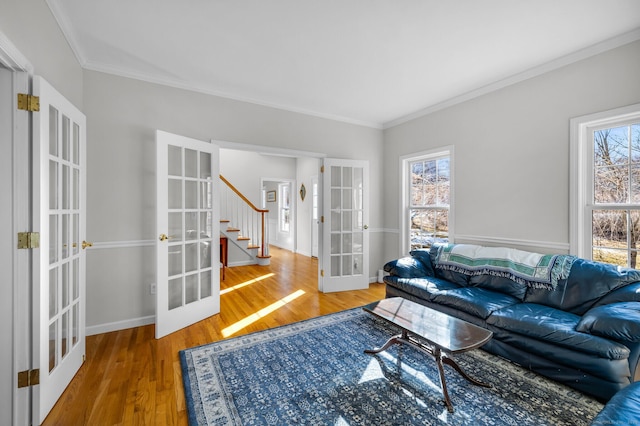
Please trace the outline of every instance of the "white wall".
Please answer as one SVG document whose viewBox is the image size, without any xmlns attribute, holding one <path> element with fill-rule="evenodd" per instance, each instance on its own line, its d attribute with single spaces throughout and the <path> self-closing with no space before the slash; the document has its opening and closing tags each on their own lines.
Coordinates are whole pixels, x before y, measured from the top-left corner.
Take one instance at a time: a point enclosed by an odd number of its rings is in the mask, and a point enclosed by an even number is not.
<svg viewBox="0 0 640 426">
<path fill-rule="evenodd" d="M 29 61 L 33 65 L 35 73 L 43 77 L 78 108 L 82 110 L 83 93 L 82 89 L 83 71 L 45 1 L 41 0 L 2 0 L 0 11 L 0 29 Z"/>
<path fill-rule="evenodd" d="M 398 241 L 399 215 L 399 156 L 447 145 L 455 146 L 455 237 L 457 241 L 468 240 L 481 242 L 484 237 L 498 238 L 515 244 L 539 246 L 539 252 L 548 247 L 556 251 L 559 247 L 568 250 L 569 236 L 569 120 L 574 117 L 640 102 L 640 42 L 635 42 L 463 103 L 385 130 L 384 159 L 385 224 L 388 229 L 385 254 L 386 259 L 397 257 L 400 253 Z"/>
<path fill-rule="evenodd" d="M 149 294 L 148 287 L 154 276 L 153 246 L 145 246 L 144 242 L 155 242 L 155 152 L 154 131 L 158 129 L 206 141 L 213 139 L 246 144 L 271 146 L 288 149 L 317 152 L 319 147 L 330 157 L 369 160 L 372 170 L 382 170 L 382 131 L 364 127 L 143 82 L 86 70 L 84 76 L 84 111 L 88 118 L 88 178 L 87 216 L 88 238 L 96 244 L 87 254 L 87 327 L 94 327 L 88 332 L 104 330 L 100 326 L 122 321 L 135 324 L 137 318 L 144 322 L 155 313 L 153 296 Z M 382 174 L 374 173 L 371 179 L 371 226 L 382 228 Z M 372 237 L 372 259 L 382 259 L 381 245 Z M 139 246 L 125 247 L 121 242 L 140 241 Z M 370 276 L 381 266 L 373 261 Z M 223 175 L 229 175 L 222 164 Z"/>
</svg>

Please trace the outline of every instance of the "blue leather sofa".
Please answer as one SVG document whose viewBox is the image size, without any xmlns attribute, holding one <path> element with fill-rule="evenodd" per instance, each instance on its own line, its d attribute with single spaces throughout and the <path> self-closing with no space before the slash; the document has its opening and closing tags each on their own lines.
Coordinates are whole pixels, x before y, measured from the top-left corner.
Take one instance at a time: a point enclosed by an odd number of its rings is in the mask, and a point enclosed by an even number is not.
<svg viewBox="0 0 640 426">
<path fill-rule="evenodd" d="M 471 275 L 456 271 L 440 269 L 437 262 L 438 251 L 442 248 L 437 245 L 428 250 L 413 250 L 410 256 L 388 262 L 385 266 L 386 297 L 403 297 L 489 329 L 494 333 L 493 339 L 482 347 L 486 351 L 506 358 L 524 367 L 604 401 L 633 382 L 640 380 L 640 271 L 578 258 L 572 261 L 567 277 L 559 280 L 554 289 L 535 288 L 507 277 L 484 274 Z"/>
<path fill-rule="evenodd" d="M 640 425 L 640 382 L 634 382 L 613 396 L 598 415 L 593 420 L 590 424 L 591 426 Z"/>
</svg>

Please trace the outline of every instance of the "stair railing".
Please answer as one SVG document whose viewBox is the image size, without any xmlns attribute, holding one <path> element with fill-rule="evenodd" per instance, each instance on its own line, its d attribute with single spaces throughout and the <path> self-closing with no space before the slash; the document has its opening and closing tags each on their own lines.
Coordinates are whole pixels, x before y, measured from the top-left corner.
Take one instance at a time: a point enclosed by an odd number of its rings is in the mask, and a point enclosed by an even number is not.
<svg viewBox="0 0 640 426">
<path fill-rule="evenodd" d="M 269 210 L 258 208 L 250 201 L 224 177 L 220 174 L 220 181 L 225 184 L 220 186 L 220 217 L 230 221 L 231 226 L 240 230 L 241 236 L 249 239 L 251 243 L 259 246 L 259 258 L 269 258 L 269 253 L 268 216 Z"/>
</svg>

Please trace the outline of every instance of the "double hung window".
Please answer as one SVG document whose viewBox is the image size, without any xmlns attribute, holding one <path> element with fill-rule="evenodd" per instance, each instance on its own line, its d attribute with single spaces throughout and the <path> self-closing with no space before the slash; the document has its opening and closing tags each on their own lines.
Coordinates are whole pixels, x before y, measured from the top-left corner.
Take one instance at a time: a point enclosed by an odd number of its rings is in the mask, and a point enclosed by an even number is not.
<svg viewBox="0 0 640 426">
<path fill-rule="evenodd" d="M 637 257 L 640 250 L 640 107 L 628 108 L 572 120 L 572 154 L 575 166 L 572 174 L 576 216 L 572 215 L 572 245 L 571 250 L 579 256 L 617 265 L 640 269 Z"/>
<path fill-rule="evenodd" d="M 412 250 L 418 248 L 426 248 L 437 242 L 448 242 L 450 238 L 451 226 L 450 220 L 451 214 L 451 190 L 452 186 L 451 173 L 451 154 L 450 150 L 436 152 L 403 159 L 403 177 L 405 189 L 405 208 L 403 220 L 403 246 Z"/>
</svg>

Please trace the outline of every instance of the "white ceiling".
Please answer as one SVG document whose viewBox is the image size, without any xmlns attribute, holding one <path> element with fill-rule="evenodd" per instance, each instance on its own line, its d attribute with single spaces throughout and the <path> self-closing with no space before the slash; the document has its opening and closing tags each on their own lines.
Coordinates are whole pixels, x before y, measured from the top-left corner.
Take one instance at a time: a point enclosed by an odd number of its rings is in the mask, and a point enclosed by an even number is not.
<svg viewBox="0 0 640 426">
<path fill-rule="evenodd" d="M 441 106 L 640 38 L 640 0 L 181 0 L 46 0 L 81 64 L 85 68 L 374 127 L 386 127 Z"/>
</svg>

